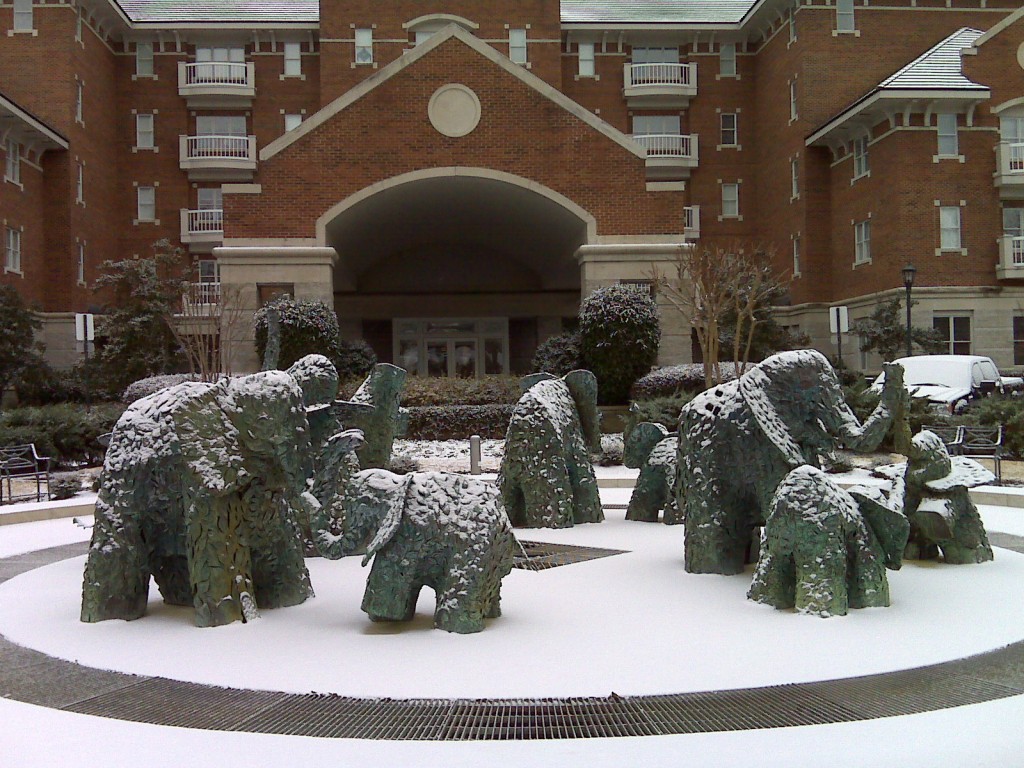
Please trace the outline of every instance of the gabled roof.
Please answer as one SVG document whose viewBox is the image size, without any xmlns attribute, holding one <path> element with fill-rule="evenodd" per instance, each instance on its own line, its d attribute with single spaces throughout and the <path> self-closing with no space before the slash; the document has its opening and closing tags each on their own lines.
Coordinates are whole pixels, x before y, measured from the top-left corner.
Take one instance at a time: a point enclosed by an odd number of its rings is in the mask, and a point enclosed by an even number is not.
<svg viewBox="0 0 1024 768">
<path fill-rule="evenodd" d="M 636 23 L 643 24 L 666 23 L 739 23 L 758 0 L 561 0 L 561 19 L 563 23 Z"/>
<path fill-rule="evenodd" d="M 317 23 L 319 19 L 319 0 L 114 0 L 133 23 L 224 22 L 256 22 Z"/>
<path fill-rule="evenodd" d="M 896 102 L 902 103 L 905 108 L 915 100 L 930 102 L 941 100 L 956 109 L 990 97 L 989 87 L 971 81 L 963 75 L 961 64 L 962 51 L 973 46 L 983 33 L 979 30 L 964 27 L 950 35 L 887 78 L 813 132 L 805 141 L 808 146 L 820 143 L 828 143 L 829 136 L 849 123 L 865 123 L 888 111 L 899 111 Z"/>
</svg>

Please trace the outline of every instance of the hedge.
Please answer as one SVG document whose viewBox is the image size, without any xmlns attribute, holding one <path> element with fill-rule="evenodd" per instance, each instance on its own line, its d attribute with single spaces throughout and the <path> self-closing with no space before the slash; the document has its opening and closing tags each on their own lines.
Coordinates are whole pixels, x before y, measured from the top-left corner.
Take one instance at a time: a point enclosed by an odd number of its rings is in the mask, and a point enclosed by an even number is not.
<svg viewBox="0 0 1024 768">
<path fill-rule="evenodd" d="M 638 379 L 631 388 L 631 399 L 639 400 L 671 396 L 681 392 L 698 393 L 705 389 L 704 365 L 699 363 L 663 367 L 654 370 Z M 735 364 L 731 362 L 720 362 L 720 372 L 724 381 L 735 378 Z"/>
<path fill-rule="evenodd" d="M 491 405 L 459 405 L 410 407 L 409 429 L 404 438 L 415 440 L 434 440 L 467 439 L 474 434 L 486 439 L 504 439 L 514 407 L 512 404 L 493 404 Z"/>
<path fill-rule="evenodd" d="M 119 404 L 106 403 L 93 406 L 88 413 L 83 406 L 69 404 L 13 409 L 0 413 L 0 445 L 15 445 L 33 443 L 39 455 L 51 457 L 51 470 L 72 469 L 81 466 L 92 466 L 101 463 L 104 450 L 96 441 L 99 436 L 110 431 L 126 407 Z"/>
</svg>

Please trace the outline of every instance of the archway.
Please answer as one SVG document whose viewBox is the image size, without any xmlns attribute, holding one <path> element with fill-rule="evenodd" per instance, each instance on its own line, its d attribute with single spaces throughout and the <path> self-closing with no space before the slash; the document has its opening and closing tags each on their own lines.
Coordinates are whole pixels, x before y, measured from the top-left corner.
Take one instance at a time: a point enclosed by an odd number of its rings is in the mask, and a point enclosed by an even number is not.
<svg viewBox="0 0 1024 768">
<path fill-rule="evenodd" d="M 573 254 L 593 237 L 596 222 L 584 209 L 557 193 L 522 178 L 483 169 L 445 168 L 407 174 L 369 187 L 338 204 L 319 219 L 317 229 L 320 243 L 333 247 L 339 255 L 334 284 L 336 309 L 346 337 L 365 337 L 382 360 L 390 360 L 422 375 L 459 376 L 524 372 L 539 341 L 562 330 L 575 317 L 580 296 L 580 271 Z"/>
</svg>

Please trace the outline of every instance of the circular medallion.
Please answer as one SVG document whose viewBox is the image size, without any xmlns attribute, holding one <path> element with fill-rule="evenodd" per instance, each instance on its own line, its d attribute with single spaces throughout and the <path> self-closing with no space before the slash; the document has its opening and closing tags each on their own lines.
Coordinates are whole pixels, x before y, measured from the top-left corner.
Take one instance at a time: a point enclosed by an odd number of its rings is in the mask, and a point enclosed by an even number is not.
<svg viewBox="0 0 1024 768">
<path fill-rule="evenodd" d="M 443 135 L 450 137 L 459 137 L 467 135 L 475 129 L 480 120 L 481 110 L 479 99 L 471 89 L 461 84 L 446 84 L 435 91 L 428 104 L 428 117 L 434 128 Z"/>
<path fill-rule="evenodd" d="M 1017 60 L 1019 65 L 1024 69 L 1024 42 L 1018 47 L 1017 54 Z"/>
</svg>

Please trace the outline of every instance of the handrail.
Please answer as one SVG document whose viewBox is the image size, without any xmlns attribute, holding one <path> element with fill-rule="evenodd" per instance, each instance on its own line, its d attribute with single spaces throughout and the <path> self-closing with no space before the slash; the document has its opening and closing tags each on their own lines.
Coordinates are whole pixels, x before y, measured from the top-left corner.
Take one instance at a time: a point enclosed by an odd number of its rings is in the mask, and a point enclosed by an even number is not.
<svg viewBox="0 0 1024 768">
<path fill-rule="evenodd" d="M 199 135 L 186 137 L 186 155 L 189 159 L 200 158 L 254 159 L 251 150 L 251 137 L 247 136 L 221 135 Z"/>
<path fill-rule="evenodd" d="M 691 87 L 696 84 L 696 65 L 692 63 L 653 62 L 655 63 L 631 63 L 625 65 L 625 77 L 626 87 L 639 87 L 651 85 L 665 85 Z"/>
<path fill-rule="evenodd" d="M 246 86 L 250 85 L 248 64 L 244 62 L 199 62 L 185 64 L 185 85 L 233 85 Z"/>
<path fill-rule="evenodd" d="M 646 148 L 648 156 L 673 157 L 694 158 L 696 155 L 695 150 L 695 136 L 691 135 L 669 134 L 635 134 L 632 138 Z"/>
<path fill-rule="evenodd" d="M 223 231 L 223 209 L 199 209 L 199 210 L 187 210 L 187 229 L 189 233 L 214 233 Z"/>
</svg>

